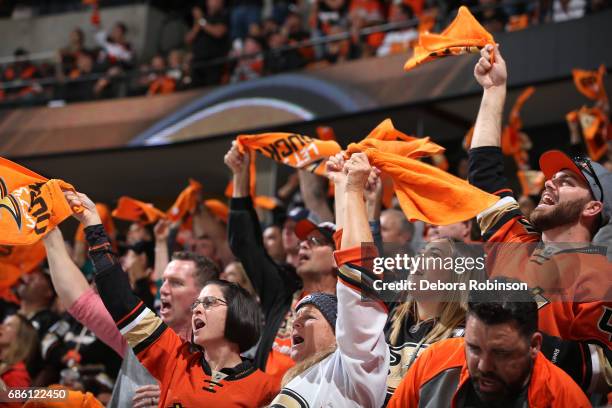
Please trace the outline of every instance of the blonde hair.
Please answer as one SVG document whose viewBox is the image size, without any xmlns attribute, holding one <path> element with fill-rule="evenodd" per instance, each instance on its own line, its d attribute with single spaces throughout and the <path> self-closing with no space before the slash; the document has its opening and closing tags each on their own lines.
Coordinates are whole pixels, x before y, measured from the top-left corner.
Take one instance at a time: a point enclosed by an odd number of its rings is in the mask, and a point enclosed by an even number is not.
<svg viewBox="0 0 612 408">
<path fill-rule="evenodd" d="M 16 335 L 16 341 L 13 342 L 1 352 L 2 358 L 0 361 L 0 374 L 6 373 L 14 364 L 22 361 L 27 364 L 37 351 L 38 343 L 38 333 L 31 323 L 23 316 L 19 314 L 15 315 L 19 322 Z"/>
<path fill-rule="evenodd" d="M 285 374 L 282 379 L 281 388 L 284 388 L 287 384 L 307 370 L 311 367 L 317 364 L 333 353 L 337 349 L 335 344 L 330 348 L 320 351 L 298 363 L 288 370 Z"/>
<path fill-rule="evenodd" d="M 236 283 L 242 287 L 253 296 L 257 298 L 257 294 L 241 262 L 235 261 L 226 266 L 234 265 L 240 276 L 240 280 Z"/>
<path fill-rule="evenodd" d="M 437 316 L 433 327 L 423 340 L 424 344 L 430 344 L 451 337 L 455 329 L 465 321 L 465 316 L 467 309 L 468 291 L 452 290 L 449 299 L 440 303 L 439 311 L 439 316 Z M 389 340 L 392 345 L 397 345 L 401 333 L 405 322 L 409 316 L 416 320 L 418 319 L 417 303 L 413 298 L 402 303 L 394 309 L 391 318 L 391 331 L 389 336 Z M 477 256 L 476 251 L 466 244 L 457 240 L 446 238 L 441 238 L 432 242 L 446 241 L 450 244 L 451 252 L 451 257 L 470 257 L 474 258 Z M 452 279 L 453 283 L 467 283 L 468 280 L 480 278 L 477 272 L 473 270 L 462 273 L 452 273 Z"/>
</svg>

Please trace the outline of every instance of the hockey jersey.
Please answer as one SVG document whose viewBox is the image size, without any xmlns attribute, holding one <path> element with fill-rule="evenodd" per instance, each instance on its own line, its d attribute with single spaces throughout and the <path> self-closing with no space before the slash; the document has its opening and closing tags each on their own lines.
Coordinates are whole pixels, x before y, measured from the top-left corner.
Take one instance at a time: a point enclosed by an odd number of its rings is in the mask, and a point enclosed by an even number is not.
<svg viewBox="0 0 612 408">
<path fill-rule="evenodd" d="M 384 403 L 387 376 L 389 365 L 389 351 L 383 331 L 387 317 L 387 308 L 381 301 L 362 298 L 363 286 L 373 275 L 362 267 L 359 257 L 361 248 L 335 251 L 336 262 L 339 266 L 337 289 L 338 303 L 338 313 L 336 325 L 337 349 L 330 355 L 289 382 L 271 404 L 272 408 L 315 407 L 379 407 Z"/>
</svg>

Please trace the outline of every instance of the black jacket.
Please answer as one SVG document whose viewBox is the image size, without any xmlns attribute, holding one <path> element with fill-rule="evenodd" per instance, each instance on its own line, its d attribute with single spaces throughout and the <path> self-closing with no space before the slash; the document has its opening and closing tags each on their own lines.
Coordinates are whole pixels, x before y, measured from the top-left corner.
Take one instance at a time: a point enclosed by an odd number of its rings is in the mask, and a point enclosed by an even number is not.
<svg viewBox="0 0 612 408">
<path fill-rule="evenodd" d="M 252 201 L 250 197 L 231 198 L 228 228 L 228 237 L 231 250 L 242 264 L 258 295 L 264 315 L 265 323 L 255 357 L 255 364 L 259 369 L 265 370 L 267 360 L 277 333 L 291 305 L 294 293 L 301 288 L 301 281 L 296 274 L 294 267 L 288 264 L 278 264 L 270 258 L 264 247 L 261 228 Z"/>
</svg>

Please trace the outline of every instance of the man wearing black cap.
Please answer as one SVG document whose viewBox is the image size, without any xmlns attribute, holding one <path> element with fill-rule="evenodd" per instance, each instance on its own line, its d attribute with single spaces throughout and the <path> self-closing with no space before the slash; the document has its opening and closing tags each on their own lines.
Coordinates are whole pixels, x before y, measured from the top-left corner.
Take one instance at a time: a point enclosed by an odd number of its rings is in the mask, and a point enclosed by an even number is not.
<svg viewBox="0 0 612 408">
<path fill-rule="evenodd" d="M 540 157 L 540 166 L 547 179 L 541 199 L 528 220 L 524 218 L 503 174 L 503 156 L 500 148 L 502 115 L 506 92 L 506 66 L 497 46 L 485 46 L 473 73 L 484 91 L 470 150 L 470 183 L 501 198 L 498 202 L 478 216 L 483 238 L 491 243 L 536 243 L 530 247 L 518 244 L 504 260 L 514 258 L 513 269 L 535 287 L 526 277 L 529 273 L 539 283 L 548 281 L 557 284 L 570 277 L 574 278 L 562 288 L 572 296 L 550 301 L 556 296 L 545 289 L 539 293 L 539 330 L 567 341 L 562 348 L 560 341 L 553 345 L 554 362 L 564 368 L 587 393 L 596 390 L 610 362 L 603 354 L 610 355 L 612 332 L 612 303 L 609 294 L 612 266 L 605 256 L 605 248 L 589 245 L 597 231 L 612 220 L 612 174 L 599 164 L 584 158 L 572 159 L 560 151 L 548 151 Z M 570 354 L 568 347 L 577 358 L 564 367 L 563 358 Z M 489 269 L 489 273 L 496 273 L 501 262 L 498 252 L 494 270 Z M 580 360 L 579 355 L 592 357 Z M 522 250 L 527 256 L 519 256 Z M 494 63 L 490 62 L 494 53 Z"/>
<path fill-rule="evenodd" d="M 285 263 L 276 263 L 268 254 L 263 243 L 261 228 L 249 192 L 249 155 L 240 153 L 235 143 L 225 157 L 225 163 L 232 170 L 234 188 L 230 208 L 228 227 L 228 239 L 233 253 L 242 264 L 259 297 L 266 323 L 255 357 L 255 364 L 267 373 L 276 377 L 280 381 L 284 374 L 294 363 L 290 356 L 291 346 L 290 335 L 294 317 L 294 309 L 298 301 L 311 292 L 335 293 L 336 281 L 335 264 L 333 258 L 334 243 L 333 238 L 335 227 L 330 223 L 319 223 L 315 215 L 306 210 L 290 212 L 287 222 L 291 228 L 283 228 L 283 243 L 289 241 L 285 235 L 292 228 L 300 241 L 295 266 Z"/>
</svg>

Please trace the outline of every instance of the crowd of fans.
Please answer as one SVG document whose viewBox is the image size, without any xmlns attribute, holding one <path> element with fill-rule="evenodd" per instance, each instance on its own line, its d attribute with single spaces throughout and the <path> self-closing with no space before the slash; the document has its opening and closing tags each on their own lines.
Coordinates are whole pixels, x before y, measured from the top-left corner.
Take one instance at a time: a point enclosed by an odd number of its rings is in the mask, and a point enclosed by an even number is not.
<svg viewBox="0 0 612 408">
<path fill-rule="evenodd" d="M 29 61 L 27 51 L 21 47 L 14 52 L 15 62 L 2 68 L 2 85 L 0 100 L 15 101 L 62 99 L 70 101 L 131 95 L 164 94 L 191 87 L 216 85 L 247 80 L 266 75 L 308 67 L 313 67 L 370 56 L 383 56 L 407 51 L 416 40 L 419 31 L 440 29 L 455 12 L 460 3 L 475 9 L 475 15 L 485 28 L 491 32 L 519 30 L 535 24 L 564 21 L 609 8 L 610 0 L 550 0 L 530 1 L 474 0 L 467 2 L 443 2 L 432 0 L 383 1 L 379 0 L 318 0 L 312 3 L 274 0 L 269 17 L 262 18 L 263 1 L 259 0 L 207 0 L 193 6 L 187 19 L 190 28 L 185 37 L 184 47 L 174 49 L 168 53 L 155 55 L 150 61 L 139 60 L 129 41 L 128 26 L 117 22 L 110 32 L 100 31 L 95 34 L 96 49 L 84 48 L 85 31 L 78 27 L 71 32 L 67 47 L 59 51 L 57 62 L 36 64 Z M 369 34 L 361 34 L 362 29 L 392 22 L 396 27 Z M 336 40 L 300 47 L 302 41 L 317 40 L 329 36 L 339 36 Z"/>
<path fill-rule="evenodd" d="M 57 227 L 45 234 L 46 263 L 20 279 L 13 301 L 4 297 L 0 309 L 0 388 L 59 385 L 81 392 L 88 406 L 139 407 L 194 406 L 353 406 L 357 407 L 498 406 L 586 407 L 612 402 L 610 370 L 610 299 L 596 294 L 609 292 L 611 266 L 605 251 L 612 241 L 612 173 L 594 160 L 572 159 L 557 151 L 546 152 L 539 161 L 547 180 L 537 206 L 526 215 L 508 188 L 501 146 L 501 126 L 507 76 L 505 63 L 496 46 L 487 45 L 473 73 L 484 91 L 469 150 L 469 186 L 457 187 L 467 194 L 476 189 L 494 204 L 482 207 L 477 218 L 441 225 L 407 221 L 404 187 L 394 184 L 397 198 L 384 210 L 381 171 L 370 162 L 376 159 L 350 148 L 328 158 L 324 168 L 327 180 L 302 169 L 277 193 L 278 206 L 270 223 L 262 225 L 252 190 L 251 154 L 235 141 L 223 158 L 233 177 L 229 212 L 215 211 L 197 195 L 194 206 L 174 223 L 166 218 L 153 223 L 145 215 L 118 234 L 107 209 L 79 192 L 67 191 L 65 197 L 81 227 L 71 245 Z M 451 292 L 424 290 L 398 291 L 391 301 L 376 286 L 371 260 L 379 255 L 421 254 L 426 257 L 456 260 L 481 257 L 485 251 L 507 271 L 539 283 L 538 290 L 460 291 Z M 516 276 L 498 276 L 495 263 L 461 272 L 440 267 L 422 268 L 410 279 L 460 283 L 487 279 L 499 285 L 520 283 Z M 112 45 L 103 49 L 109 72 L 128 61 L 131 49 L 120 41 L 125 30 L 117 25 Z M 564 268 L 581 279 L 569 282 L 573 299 L 553 300 L 557 283 L 546 282 L 551 272 Z M 426 191 L 414 190 L 413 197 L 439 189 L 447 196 L 453 195 L 441 172 L 431 172 Z M 475 248 L 473 242 L 537 244 L 522 258 L 523 247 L 513 247 L 509 254 L 490 246 Z M 457 203 L 427 202 L 438 210 L 418 209 L 442 218 L 456 215 L 442 213 Z M 558 261 L 572 254 L 579 257 L 580 263 Z M 330 183 L 335 198 L 327 198 Z M 75 31 L 74 44 L 78 48 L 79 36 Z M 162 59 L 152 65 L 163 68 Z"/>
</svg>

